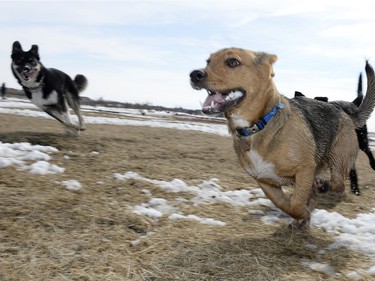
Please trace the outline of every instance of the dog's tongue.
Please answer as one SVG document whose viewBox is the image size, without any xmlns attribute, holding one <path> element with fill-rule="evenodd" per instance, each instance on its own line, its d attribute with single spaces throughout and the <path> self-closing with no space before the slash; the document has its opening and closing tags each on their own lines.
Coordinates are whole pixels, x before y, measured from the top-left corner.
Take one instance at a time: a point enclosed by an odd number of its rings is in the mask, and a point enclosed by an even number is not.
<svg viewBox="0 0 375 281">
<path fill-rule="evenodd" d="M 214 105 L 219 103 L 219 104 L 223 102 L 223 95 L 220 93 L 216 93 L 214 94 L 208 95 L 203 105 L 204 109 L 206 107 L 210 107 L 214 106 Z"/>
<path fill-rule="evenodd" d="M 33 73 L 33 71 L 31 70 L 27 70 L 29 71 L 23 71 L 22 74 L 25 78 L 29 78 Z"/>
</svg>

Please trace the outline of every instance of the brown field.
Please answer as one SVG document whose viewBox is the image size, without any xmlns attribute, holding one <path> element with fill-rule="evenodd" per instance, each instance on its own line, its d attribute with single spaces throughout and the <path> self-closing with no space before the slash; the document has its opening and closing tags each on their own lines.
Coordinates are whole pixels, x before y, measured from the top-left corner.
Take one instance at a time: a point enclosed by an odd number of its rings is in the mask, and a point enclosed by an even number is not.
<svg viewBox="0 0 375 281">
<path fill-rule="evenodd" d="M 35 175 L 10 167 L 0 170 L 0 280 L 147 280 L 151 281 L 178 280 L 234 280 L 353 280 L 346 275 L 352 271 L 366 271 L 373 263 L 367 256 L 342 248 L 322 251 L 336 239 L 320 229 L 312 228 L 309 232 L 294 233 L 284 224 L 263 224 L 257 215 L 249 213 L 247 208 L 236 207 L 219 204 L 187 206 L 185 211 L 203 217 L 209 217 L 226 222 L 226 226 L 210 226 L 187 220 L 171 221 L 165 217 L 154 219 L 132 213 L 126 206 L 139 204 L 149 199 L 141 190 L 146 188 L 152 191 L 153 196 L 169 199 L 185 196 L 181 193 L 167 193 L 147 183 L 135 180 L 119 181 L 112 177 L 114 173 L 136 172 L 148 178 L 169 181 L 178 178 L 190 184 L 195 184 L 216 177 L 225 190 L 243 189 L 256 185 L 239 165 L 233 151 L 231 139 L 206 133 L 159 128 L 107 125 L 88 125 L 88 129 L 78 137 L 65 137 L 63 127 L 54 120 L 49 119 L 0 114 L 0 142 L 29 142 L 33 144 L 50 145 L 59 149 L 50 162 L 65 167 L 65 174 Z M 321 195 L 319 207 L 351 217 L 371 211 L 375 203 L 374 187 L 375 173 L 369 166 L 366 156 L 361 151 L 357 164 L 362 195 L 357 197 L 347 192 L 347 196 Z M 302 265 L 303 259 L 330 264 L 337 274 L 331 277 Z M 66 190 L 59 182 L 71 179 L 79 180 L 83 187 L 77 191 Z M 369 276 L 363 273 L 360 280 L 373 280 L 374 276 Z M 306 244 L 315 244 L 318 248 L 307 248 Z M 69 155 L 70 160 L 64 160 L 64 155 Z"/>
</svg>

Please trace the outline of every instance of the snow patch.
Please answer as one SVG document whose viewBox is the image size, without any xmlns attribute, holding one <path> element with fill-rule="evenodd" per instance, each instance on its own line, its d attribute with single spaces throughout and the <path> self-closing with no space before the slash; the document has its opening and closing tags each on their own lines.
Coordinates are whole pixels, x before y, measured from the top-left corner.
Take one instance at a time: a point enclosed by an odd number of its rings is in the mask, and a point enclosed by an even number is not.
<svg viewBox="0 0 375 281">
<path fill-rule="evenodd" d="M 67 180 L 65 181 L 61 181 L 61 184 L 65 186 L 66 189 L 74 191 L 79 190 L 83 187 L 82 186 L 80 182 L 76 180 Z"/>
</svg>

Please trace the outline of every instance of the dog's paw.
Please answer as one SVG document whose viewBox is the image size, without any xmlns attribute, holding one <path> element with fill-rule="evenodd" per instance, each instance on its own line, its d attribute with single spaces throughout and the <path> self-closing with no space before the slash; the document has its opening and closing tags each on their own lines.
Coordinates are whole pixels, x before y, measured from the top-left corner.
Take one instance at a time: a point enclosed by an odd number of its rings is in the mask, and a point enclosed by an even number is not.
<svg viewBox="0 0 375 281">
<path fill-rule="evenodd" d="M 310 229 L 310 219 L 304 219 L 302 220 L 295 220 L 287 226 L 292 230 L 303 231 L 306 231 Z"/>
<path fill-rule="evenodd" d="M 312 185 L 314 190 L 318 191 L 320 193 L 326 193 L 329 189 L 329 183 L 328 181 L 323 179 L 319 177 L 316 177 L 314 180 L 313 185 Z"/>
<path fill-rule="evenodd" d="M 66 136 L 75 136 L 73 137 L 79 136 L 80 132 L 81 131 L 74 128 L 66 128 L 65 132 Z"/>
<path fill-rule="evenodd" d="M 345 192 L 345 186 L 343 182 L 342 181 L 332 180 L 332 178 L 329 184 L 329 191 L 331 191 L 337 193 L 341 193 L 341 194 Z"/>
<path fill-rule="evenodd" d="M 80 129 L 81 128 L 77 125 L 72 123 L 64 123 L 65 126 L 67 130 L 74 130 L 79 131 Z"/>
<path fill-rule="evenodd" d="M 356 186 L 351 186 L 351 190 L 353 194 L 359 196 L 360 194 L 360 189 Z"/>
</svg>

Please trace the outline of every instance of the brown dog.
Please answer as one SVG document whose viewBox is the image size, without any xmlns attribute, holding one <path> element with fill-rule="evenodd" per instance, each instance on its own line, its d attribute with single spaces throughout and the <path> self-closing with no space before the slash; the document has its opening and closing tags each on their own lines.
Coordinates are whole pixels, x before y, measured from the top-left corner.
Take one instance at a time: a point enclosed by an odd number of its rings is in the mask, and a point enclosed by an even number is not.
<svg viewBox="0 0 375 281">
<path fill-rule="evenodd" d="M 358 148 L 358 143 L 355 129 L 364 125 L 375 106 L 375 81 L 373 68 L 366 61 L 366 71 L 368 79 L 368 87 L 366 96 L 358 111 L 351 115 L 347 114 L 330 104 L 303 97 L 288 99 L 279 93 L 272 79 L 274 73 L 272 65 L 277 59 L 276 55 L 233 48 L 221 50 L 211 55 L 205 68 L 191 72 L 190 76 L 192 87 L 196 89 L 206 89 L 209 95 L 203 105 L 203 112 L 207 114 L 224 113 L 228 121 L 229 130 L 233 137 L 235 150 L 241 165 L 258 183 L 266 195 L 275 205 L 295 219 L 292 225 L 298 228 L 308 226 L 311 212 L 315 208 L 314 189 L 328 189 L 338 192 L 343 192 L 345 188 L 344 182 L 356 159 Z M 324 166 L 329 166 L 331 174 L 330 183 L 320 180 L 317 176 Z M 292 196 L 286 196 L 281 187 L 293 184 L 295 188 Z"/>
</svg>

